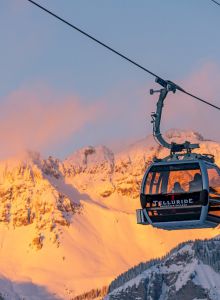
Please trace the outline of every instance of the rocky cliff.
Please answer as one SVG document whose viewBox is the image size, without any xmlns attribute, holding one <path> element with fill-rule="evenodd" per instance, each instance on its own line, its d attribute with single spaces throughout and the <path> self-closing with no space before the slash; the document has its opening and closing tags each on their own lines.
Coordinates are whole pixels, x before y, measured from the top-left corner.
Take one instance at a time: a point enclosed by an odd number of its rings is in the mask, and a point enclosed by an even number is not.
<svg viewBox="0 0 220 300">
<path fill-rule="evenodd" d="M 133 300 L 137 299 L 142 300 L 173 300 L 178 299 L 185 300 L 204 299 L 215 300 L 220 299 L 220 266 L 219 262 L 220 254 L 220 239 L 213 239 L 211 240 L 199 241 L 183 243 L 174 249 L 162 259 L 154 260 L 140 264 L 121 275 L 110 284 L 109 293 L 104 299 L 107 300 Z"/>
<path fill-rule="evenodd" d="M 208 229 L 178 232 L 168 232 L 136 224 L 135 209 L 140 207 L 139 200 L 139 191 L 142 175 L 154 156 L 163 157 L 168 153 L 157 145 L 151 137 L 147 137 L 119 153 L 114 153 L 104 146 L 95 147 L 89 146 L 79 150 L 62 161 L 52 157 L 45 159 L 35 152 L 28 152 L 23 157 L 0 162 L 0 257 L 1 263 L 0 278 L 7 278 L 19 296 L 26 298 L 29 283 L 47 290 L 49 294 L 64 299 L 70 299 L 84 292 L 107 285 L 116 276 L 141 261 L 162 256 L 179 243 L 189 239 L 204 238 L 209 238 L 218 234 L 218 229 L 214 230 Z M 201 152 L 215 154 L 217 162 L 220 162 L 220 145 L 215 142 L 206 140 L 196 133 L 173 130 L 166 133 L 168 139 L 180 141 L 190 140 L 201 143 Z M 17 282 L 24 283 L 25 289 L 21 289 Z"/>
</svg>

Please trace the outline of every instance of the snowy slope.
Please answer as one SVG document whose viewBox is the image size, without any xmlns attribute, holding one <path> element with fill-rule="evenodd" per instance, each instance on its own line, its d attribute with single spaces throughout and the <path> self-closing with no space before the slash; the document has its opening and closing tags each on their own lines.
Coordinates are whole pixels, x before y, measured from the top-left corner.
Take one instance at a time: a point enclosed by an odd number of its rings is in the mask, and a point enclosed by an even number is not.
<svg viewBox="0 0 220 300">
<path fill-rule="evenodd" d="M 139 207 L 139 193 L 140 181 L 147 166 L 155 155 L 162 156 L 167 154 L 149 137 L 134 144 L 123 152 L 115 154 L 104 146 L 96 147 L 89 146 L 78 151 L 64 161 L 53 158 L 43 159 L 36 153 L 29 153 L 18 159 L 0 162 L 0 193 L 1 197 L 0 208 L 0 274 L 14 284 L 20 284 L 25 287 L 30 283 L 47 293 L 63 299 L 70 299 L 76 295 L 92 289 L 106 285 L 119 274 L 141 261 L 163 256 L 180 242 L 191 239 L 204 238 L 210 238 L 220 233 L 218 229 L 211 229 L 170 232 L 137 225 L 135 217 L 135 208 Z M 201 136 L 192 132 L 171 131 L 167 133 L 170 138 L 202 140 Z M 216 152 L 218 161 L 220 161 L 220 144 L 210 141 L 201 141 L 201 152 Z M 36 291 L 36 299 L 45 299 L 37 295 Z"/>
<path fill-rule="evenodd" d="M 19 300 L 23 299 L 34 300 L 40 299 L 51 300 L 60 300 L 62 299 L 58 297 L 53 293 L 49 293 L 45 287 L 43 286 L 39 286 L 34 284 L 30 281 L 26 281 L 20 282 L 12 281 L 8 279 L 1 275 L 0 276 L 0 300 L 4 299 L 5 300 Z"/>
<path fill-rule="evenodd" d="M 108 300 L 131 300 L 140 299 L 155 300 L 164 299 L 162 300 L 186 299 L 190 300 L 197 299 L 207 299 L 216 300 L 220 299 L 220 266 L 219 262 L 220 252 L 220 239 L 191 242 L 183 244 L 173 250 L 163 259 L 146 263 L 138 266 L 119 276 L 116 280 L 112 282 L 109 288 L 109 294 L 103 299 Z"/>
</svg>

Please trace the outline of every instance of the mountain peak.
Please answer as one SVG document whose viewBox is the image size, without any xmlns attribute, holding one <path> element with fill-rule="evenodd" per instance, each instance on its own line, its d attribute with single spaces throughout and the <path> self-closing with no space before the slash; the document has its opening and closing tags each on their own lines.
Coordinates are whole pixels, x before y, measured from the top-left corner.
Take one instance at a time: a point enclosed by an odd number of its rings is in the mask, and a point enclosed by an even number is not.
<svg viewBox="0 0 220 300">
<path fill-rule="evenodd" d="M 192 143 L 200 141 L 204 141 L 204 140 L 203 136 L 199 133 L 195 131 L 186 130 L 174 129 L 170 129 L 166 131 L 164 135 L 165 135 L 166 139 L 167 138 L 173 142 L 177 142 L 179 143 L 187 141 L 192 142 Z"/>
<path fill-rule="evenodd" d="M 70 299 L 80 293 L 106 284 L 116 276 L 141 260 L 161 256 L 178 243 L 187 239 L 204 238 L 212 237 L 220 232 L 216 230 L 186 231 L 179 233 L 162 231 L 149 227 L 141 227 L 136 224 L 134 213 L 136 208 L 140 207 L 139 198 L 141 180 L 146 169 L 154 156 L 160 154 L 163 158 L 166 154 L 165 150 L 158 146 L 151 136 L 136 143 L 124 152 L 114 155 L 112 151 L 104 146 L 95 147 L 91 146 L 85 147 L 77 151 L 66 160 L 62 161 L 51 156 L 44 160 L 38 152 L 29 151 L 13 163 L 9 160 L 0 164 L 0 227 L 1 271 L 12 280 L 16 269 L 15 280 L 21 281 L 20 273 L 45 286 L 60 294 L 62 299 Z M 220 151 L 220 144 L 209 141 L 201 141 L 200 153 L 214 153 L 217 158 Z M 174 139 L 181 138 L 185 141 L 191 137 L 198 139 L 198 135 L 191 132 L 185 133 L 175 130 L 168 133 L 169 137 Z"/>
<path fill-rule="evenodd" d="M 107 300 L 138 299 L 168 299 L 172 300 L 179 299 L 220 299 L 220 277 L 219 260 L 220 240 L 215 238 L 210 240 L 198 240 L 194 242 L 190 242 L 182 243 L 161 259 L 155 259 L 138 265 L 119 276 L 109 285 L 109 294 L 103 299 Z"/>
<path fill-rule="evenodd" d="M 90 146 L 85 147 L 75 152 L 66 159 L 65 162 L 69 162 L 72 165 L 76 166 L 91 167 L 95 165 L 97 165 L 105 163 L 112 163 L 114 159 L 114 155 L 112 151 L 108 148 L 105 146 L 101 145 L 96 147 Z"/>
</svg>

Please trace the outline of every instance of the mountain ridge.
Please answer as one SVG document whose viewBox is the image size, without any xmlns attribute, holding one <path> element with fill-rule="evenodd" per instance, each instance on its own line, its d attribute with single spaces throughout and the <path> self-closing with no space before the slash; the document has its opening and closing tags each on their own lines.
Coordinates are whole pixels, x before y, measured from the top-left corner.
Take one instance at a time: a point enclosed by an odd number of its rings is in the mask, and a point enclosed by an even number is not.
<svg viewBox="0 0 220 300">
<path fill-rule="evenodd" d="M 0 162 L 0 192 L 2 199 L 0 203 L 0 255 L 2 275 L 14 282 L 31 280 L 34 284 L 47 287 L 48 291 L 63 299 L 70 299 L 79 294 L 95 288 L 106 285 L 116 276 L 141 261 L 162 256 L 173 247 L 184 240 L 200 238 L 211 238 L 219 233 L 219 229 L 207 230 L 183 231 L 181 236 L 176 232 L 167 232 L 149 227 L 144 227 L 136 224 L 135 209 L 139 207 L 139 191 L 141 180 L 145 170 L 155 155 L 160 157 L 167 155 L 167 151 L 163 149 L 153 141 L 151 136 L 124 150 L 115 154 L 105 146 L 94 147 L 90 146 L 82 149 L 77 153 L 62 161 L 51 156 L 45 159 L 35 152 L 29 152 L 20 159 Z M 201 141 L 201 151 L 214 153 L 220 162 L 220 145 L 212 141 Z M 169 136 L 180 140 L 192 136 L 197 140 L 202 138 L 191 132 L 183 133 L 176 131 Z"/>
<path fill-rule="evenodd" d="M 172 300 L 177 299 L 185 300 L 202 299 L 217 300 L 220 296 L 220 267 L 219 263 L 220 251 L 220 240 L 218 239 L 190 241 L 182 243 L 172 250 L 162 258 L 153 260 L 146 263 L 139 264 L 118 277 L 110 285 L 108 290 L 109 294 L 103 299 L 108 300 L 139 299 L 148 300 L 152 299 L 157 300 L 162 299 L 166 300 L 168 299 Z"/>
</svg>

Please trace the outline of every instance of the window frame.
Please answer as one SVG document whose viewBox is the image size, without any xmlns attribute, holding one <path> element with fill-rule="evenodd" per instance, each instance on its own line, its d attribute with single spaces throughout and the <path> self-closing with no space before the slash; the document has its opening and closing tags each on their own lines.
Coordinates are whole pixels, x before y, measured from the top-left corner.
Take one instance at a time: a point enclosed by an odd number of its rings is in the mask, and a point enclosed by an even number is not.
<svg viewBox="0 0 220 300">
<path fill-rule="evenodd" d="M 142 193 L 146 194 L 147 181 L 149 177 L 151 173 L 152 174 L 151 181 L 150 180 L 148 191 L 149 189 L 149 195 L 169 194 L 172 193 L 167 191 L 168 187 L 168 184 L 171 172 L 189 170 L 198 170 L 200 173 L 202 177 L 202 190 L 204 185 L 203 182 L 203 169 L 199 161 L 193 161 L 189 162 L 169 162 L 162 164 L 154 164 L 150 166 L 146 172 L 142 182 Z M 159 174 L 159 177 L 157 183 L 156 189 L 156 193 L 152 193 L 154 187 L 156 174 Z M 166 192 L 161 193 L 163 192 L 157 193 L 160 187 L 160 191 L 165 190 Z M 167 172 L 167 175 L 163 178 L 164 174 L 166 174 Z"/>
<path fill-rule="evenodd" d="M 210 169 L 215 169 L 220 179 L 220 170 L 217 165 L 206 163 L 207 174 L 208 178 L 209 194 L 209 199 L 208 212 L 208 216 L 212 218 L 216 218 L 220 220 L 220 214 L 215 214 L 215 212 L 220 212 L 220 196 L 219 195 L 219 199 L 211 197 L 210 188 L 209 172 L 207 171 Z"/>
</svg>

